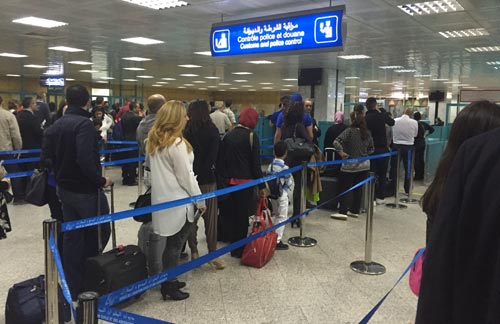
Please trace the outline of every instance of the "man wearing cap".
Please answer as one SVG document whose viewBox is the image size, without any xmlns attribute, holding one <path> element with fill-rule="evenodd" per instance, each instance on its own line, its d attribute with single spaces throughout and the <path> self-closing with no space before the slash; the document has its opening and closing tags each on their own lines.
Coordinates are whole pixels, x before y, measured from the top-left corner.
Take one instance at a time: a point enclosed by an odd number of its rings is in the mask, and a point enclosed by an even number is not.
<svg viewBox="0 0 500 324">
<path fill-rule="evenodd" d="M 274 139 L 274 143 L 276 143 L 281 140 L 281 126 L 283 125 L 284 119 L 284 115 L 287 110 L 288 109 L 283 109 L 281 113 L 278 116 L 276 124 L 276 131 Z M 313 121 L 311 115 L 307 113 L 304 113 L 303 120 L 303 124 L 307 131 L 310 139 L 314 138 L 313 137 Z M 290 96 L 290 105 L 297 101 L 301 102 L 303 101 L 302 97 L 299 93 L 295 93 Z"/>
<path fill-rule="evenodd" d="M 219 134 L 221 138 L 225 135 L 227 131 L 231 129 L 233 126 L 229 118 L 224 112 L 225 107 L 223 101 L 217 101 L 214 103 L 216 110 L 210 114 L 210 117 L 217 128 L 219 132 Z"/>
</svg>

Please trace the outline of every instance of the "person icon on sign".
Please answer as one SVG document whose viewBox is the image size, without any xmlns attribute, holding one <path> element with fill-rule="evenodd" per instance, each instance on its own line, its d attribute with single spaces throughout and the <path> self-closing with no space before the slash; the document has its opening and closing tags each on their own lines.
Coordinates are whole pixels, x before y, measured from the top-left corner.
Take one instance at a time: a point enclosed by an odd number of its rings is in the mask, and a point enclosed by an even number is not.
<svg viewBox="0 0 500 324">
<path fill-rule="evenodd" d="M 222 32 L 224 33 L 220 33 L 220 38 L 218 39 L 216 39 L 216 45 L 217 49 L 226 49 L 228 47 L 228 43 L 226 33 Z"/>
<path fill-rule="evenodd" d="M 326 22 L 320 22 L 320 29 L 321 33 L 323 33 L 325 38 L 332 38 L 333 34 L 333 29 L 331 25 L 331 21 L 329 20 L 324 21 Z"/>
</svg>

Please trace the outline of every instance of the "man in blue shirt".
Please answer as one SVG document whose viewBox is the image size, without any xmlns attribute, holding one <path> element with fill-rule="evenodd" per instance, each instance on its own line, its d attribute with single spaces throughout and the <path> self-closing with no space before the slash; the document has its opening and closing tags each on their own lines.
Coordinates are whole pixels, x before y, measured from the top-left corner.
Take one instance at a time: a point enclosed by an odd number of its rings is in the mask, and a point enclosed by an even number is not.
<svg viewBox="0 0 500 324">
<path fill-rule="evenodd" d="M 276 124 L 276 130 L 275 134 L 274 143 L 276 143 L 281 140 L 281 127 L 284 121 L 284 113 L 290 105 L 284 105 L 283 109 L 280 112 L 277 117 Z M 313 137 L 313 121 L 311 115 L 307 113 L 304 113 L 303 120 L 303 124 L 307 131 L 311 140 Z M 290 98 L 290 104 L 296 101 L 302 101 L 302 96 L 298 93 L 294 93 Z"/>
</svg>

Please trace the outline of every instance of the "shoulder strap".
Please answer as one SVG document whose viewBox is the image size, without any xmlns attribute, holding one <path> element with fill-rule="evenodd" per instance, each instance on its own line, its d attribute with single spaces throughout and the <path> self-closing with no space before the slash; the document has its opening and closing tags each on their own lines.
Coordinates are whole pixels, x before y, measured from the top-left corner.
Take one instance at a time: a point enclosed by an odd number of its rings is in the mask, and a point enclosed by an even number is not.
<svg viewBox="0 0 500 324">
<path fill-rule="evenodd" d="M 253 131 L 250 131 L 249 138 L 250 136 L 250 146 L 252 151 L 253 151 L 254 135 Z"/>
<path fill-rule="evenodd" d="M 296 123 L 294 127 L 293 137 L 295 140 L 296 136 L 296 132 L 297 126 L 298 123 Z"/>
</svg>

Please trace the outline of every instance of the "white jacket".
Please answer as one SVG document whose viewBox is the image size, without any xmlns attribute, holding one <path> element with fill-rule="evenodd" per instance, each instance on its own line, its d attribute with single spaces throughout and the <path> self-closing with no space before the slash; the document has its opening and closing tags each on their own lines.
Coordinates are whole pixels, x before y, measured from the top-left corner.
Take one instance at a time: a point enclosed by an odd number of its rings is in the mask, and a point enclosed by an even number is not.
<svg viewBox="0 0 500 324">
<path fill-rule="evenodd" d="M 194 156 L 193 152 L 188 153 L 186 143 L 179 138 L 177 138 L 173 145 L 161 151 L 149 156 L 151 175 L 151 186 L 152 184 L 151 198 L 152 204 L 156 204 L 180 199 L 201 194 L 196 178 L 193 171 L 193 164 Z M 162 236 L 171 236 L 179 232 L 184 225 L 187 219 L 190 223 L 194 221 L 194 204 L 188 204 L 181 206 L 167 209 L 152 213 L 152 219 L 154 232 Z M 205 201 L 198 201 L 196 205 L 200 208 L 205 207 Z"/>
<path fill-rule="evenodd" d="M 107 140 L 107 134 L 110 129 L 113 125 L 113 119 L 109 116 L 106 114 L 103 115 L 102 125 L 99 130 L 100 130 L 101 137 L 105 140 Z"/>
</svg>

